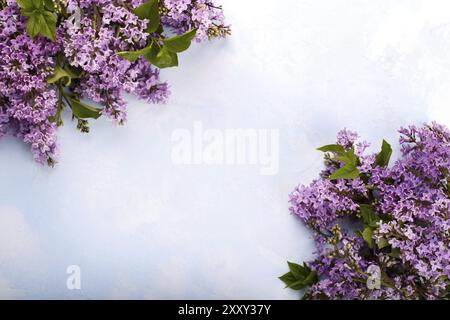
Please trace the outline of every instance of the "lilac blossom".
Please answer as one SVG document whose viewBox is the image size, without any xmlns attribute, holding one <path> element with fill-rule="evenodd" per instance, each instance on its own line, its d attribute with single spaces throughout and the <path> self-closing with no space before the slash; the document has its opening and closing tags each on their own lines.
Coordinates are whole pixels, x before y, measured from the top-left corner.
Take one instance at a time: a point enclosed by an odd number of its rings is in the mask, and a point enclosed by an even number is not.
<svg viewBox="0 0 450 320">
<path fill-rule="evenodd" d="M 226 37 L 230 32 L 230 28 L 224 22 L 224 17 L 222 8 L 217 6 L 210 0 L 163 0 L 163 15 L 162 20 L 165 25 L 172 27 L 175 32 L 182 33 L 194 28 L 198 29 L 196 37 L 196 41 L 200 42 L 213 37 Z"/>
<path fill-rule="evenodd" d="M 435 123 L 418 128 L 413 126 L 401 129 L 400 143 L 402 155 L 391 167 L 377 164 L 377 154 L 365 155 L 364 150 L 368 147 L 368 142 L 358 142 L 356 133 L 344 129 L 338 135 L 337 144 L 348 150 L 357 150 L 360 176 L 355 179 L 328 179 L 339 166 L 333 153 L 327 153 L 325 157 L 326 168 L 319 179 L 306 186 L 299 186 L 290 195 L 290 211 L 312 229 L 317 246 L 317 258 L 308 264 L 308 270 L 316 276 L 317 281 L 310 283 L 304 298 L 318 299 L 448 299 L 450 283 L 449 277 L 450 265 L 450 131 L 444 126 Z M 380 269 L 380 288 L 370 288 L 367 284 L 370 275 L 366 272 L 371 265 Z"/>
<path fill-rule="evenodd" d="M 53 163 L 56 151 L 56 128 L 49 122 L 49 118 L 56 113 L 57 103 L 55 88 L 46 83 L 45 79 L 53 73 L 54 57 L 60 50 L 59 43 L 54 43 L 42 37 L 32 40 L 25 32 L 24 18 L 20 16 L 18 8 L 13 1 L 9 1 L 7 7 L 0 11 L 0 58 L 1 62 L 0 73 L 0 136 L 9 133 L 21 138 L 30 145 L 35 159 L 39 162 Z"/>
<path fill-rule="evenodd" d="M 138 16 L 135 9 L 147 1 L 141 0 L 115 1 L 111 0 L 63 0 L 53 1 L 54 7 L 50 8 L 44 7 L 50 15 L 58 18 L 53 38 L 43 33 L 35 35 L 29 34 L 27 15 L 23 14 L 17 2 L 12 0 L 1 0 L 0 8 L 0 136 L 14 135 L 30 145 L 34 158 L 39 162 L 54 165 L 57 153 L 56 136 L 57 128 L 63 123 L 61 112 L 64 108 L 71 107 L 74 119 L 78 121 L 77 127 L 83 132 L 89 132 L 88 121 L 83 117 L 96 118 L 103 115 L 118 124 L 125 124 L 127 117 L 127 105 L 124 93 L 133 94 L 149 103 L 165 103 L 169 96 L 169 85 L 160 79 L 160 69 L 143 57 L 130 61 L 120 56 L 119 52 L 138 52 L 154 41 L 161 47 L 165 38 L 195 29 L 197 41 L 226 36 L 229 32 L 229 27 L 225 25 L 222 10 L 210 1 L 158 1 L 157 12 L 161 15 L 159 33 L 148 32 L 149 19 Z M 86 108 L 89 114 L 76 114 L 73 103 Z M 30 1 L 30 5 L 44 5 L 44 1 Z M 93 106 L 85 105 L 83 101 L 94 102 Z"/>
</svg>

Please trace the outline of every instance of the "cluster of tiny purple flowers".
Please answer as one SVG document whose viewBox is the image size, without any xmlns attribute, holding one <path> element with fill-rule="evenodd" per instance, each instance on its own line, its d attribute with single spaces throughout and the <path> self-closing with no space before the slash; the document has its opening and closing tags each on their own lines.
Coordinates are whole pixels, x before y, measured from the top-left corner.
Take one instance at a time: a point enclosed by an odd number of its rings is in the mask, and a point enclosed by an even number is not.
<svg viewBox="0 0 450 320">
<path fill-rule="evenodd" d="M 448 299 L 450 294 L 450 132 L 445 126 L 434 123 L 420 128 L 413 126 L 399 130 L 402 157 L 390 167 L 388 163 L 393 149 L 384 141 L 381 153 L 364 155 L 369 143 L 359 141 L 356 133 L 345 130 L 338 133 L 337 144 L 318 149 L 325 152 L 325 168 L 318 179 L 307 186 L 299 186 L 290 195 L 291 213 L 299 217 L 313 232 L 318 255 L 315 260 L 302 266 L 289 262 L 290 272 L 280 278 L 287 286 L 296 290 L 305 290 L 304 299 Z M 356 154 L 355 170 L 357 174 L 351 178 L 337 178 L 332 175 L 344 167 L 346 153 Z"/>
<path fill-rule="evenodd" d="M 229 26 L 224 25 L 224 14 L 220 7 L 215 6 L 211 1 L 205 0 L 192 1 L 190 0 L 163 0 L 164 6 L 162 19 L 166 25 L 170 26 L 181 32 L 185 32 L 196 27 L 197 31 L 196 41 L 200 42 L 210 38 L 221 37 L 226 37 L 230 32 Z"/>
<path fill-rule="evenodd" d="M 0 137 L 12 134 L 31 146 L 32 153 L 36 161 L 53 165 L 57 155 L 56 132 L 63 123 L 62 114 L 63 109 L 71 109 L 73 119 L 77 121 L 77 128 L 84 133 L 89 131 L 87 119 L 105 116 L 118 124 L 125 124 L 127 107 L 123 94 L 131 93 L 151 103 L 164 103 L 169 95 L 169 85 L 160 79 L 160 66 L 151 63 L 142 56 L 136 59 L 127 59 L 117 54 L 121 52 L 138 52 L 147 46 L 150 39 L 159 45 L 170 36 L 182 34 L 191 30 L 196 31 L 194 39 L 199 42 L 214 38 L 224 37 L 230 33 L 229 27 L 225 25 L 222 8 L 213 4 L 210 0 L 84 0 L 26 1 L 0 0 Z M 148 30 L 154 16 L 148 19 L 140 15 L 147 12 L 151 15 L 151 6 L 156 6 L 159 30 Z M 94 103 L 95 107 L 84 104 L 83 99 Z M 174 59 L 174 53 L 164 52 L 168 56 Z M 33 34 L 36 28 L 41 28 L 41 33 Z M 53 34 L 49 27 L 53 22 L 54 26 Z M 135 13 L 139 6 L 140 14 Z M 33 13 L 37 18 L 33 22 Z"/>
</svg>

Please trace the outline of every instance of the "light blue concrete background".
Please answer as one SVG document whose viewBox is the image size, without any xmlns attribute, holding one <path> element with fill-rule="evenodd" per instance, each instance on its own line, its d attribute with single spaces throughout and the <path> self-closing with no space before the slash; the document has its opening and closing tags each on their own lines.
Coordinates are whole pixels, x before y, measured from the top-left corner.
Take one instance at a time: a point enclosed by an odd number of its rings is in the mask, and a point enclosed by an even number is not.
<svg viewBox="0 0 450 320">
<path fill-rule="evenodd" d="M 79 134 L 69 120 L 59 133 L 60 163 L 54 170 L 33 163 L 27 147 L 11 137 L 0 141 L 0 298 L 72 298 L 76 299 L 111 298 L 265 298 L 269 299 L 298 298 L 297 294 L 284 289 L 276 277 L 286 271 L 285 260 L 300 261 L 312 257 L 313 248 L 309 233 L 288 211 L 287 196 L 297 183 L 307 183 L 316 176 L 321 166 L 321 156 L 314 148 L 334 141 L 335 133 L 343 127 L 357 130 L 377 148 L 382 138 L 389 139 L 398 150 L 396 129 L 403 125 L 436 120 L 450 126 L 450 2 L 446 0 L 286 0 L 277 2 L 266 0 L 222 0 L 234 34 L 230 39 L 195 47 L 181 58 L 181 68 L 164 72 L 164 77 L 171 83 L 172 97 L 166 106 L 147 105 L 131 98 L 128 126 L 117 128 L 102 119 L 93 125 L 91 135 Z M 208 129 L 247 128 L 280 130 L 280 170 L 276 176 L 261 176 L 256 166 L 175 166 L 171 159 L 171 134 L 178 128 L 192 129 L 194 121 L 200 121 Z M 82 269 L 82 290 L 70 291 L 66 288 L 66 267 L 75 264 Z"/>
</svg>

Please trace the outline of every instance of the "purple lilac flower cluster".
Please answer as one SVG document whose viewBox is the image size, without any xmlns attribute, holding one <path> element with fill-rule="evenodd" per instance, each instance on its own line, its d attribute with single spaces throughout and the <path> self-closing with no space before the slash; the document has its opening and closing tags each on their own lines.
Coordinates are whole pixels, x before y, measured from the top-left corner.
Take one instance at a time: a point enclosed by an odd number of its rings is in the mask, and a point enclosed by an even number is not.
<svg viewBox="0 0 450 320">
<path fill-rule="evenodd" d="M 0 11 L 0 58 L 1 62 L 0 71 L 0 137 L 11 132 L 22 139 L 30 145 L 36 160 L 42 162 L 54 157 L 56 150 L 55 138 L 56 128 L 55 124 L 50 123 L 49 118 L 56 113 L 57 99 L 57 94 L 54 86 L 47 84 L 45 79 L 52 74 L 54 63 L 53 57 L 61 50 L 60 43 L 54 43 L 42 37 L 33 40 L 26 34 L 24 17 L 20 16 L 18 8 L 14 1 L 8 1 L 7 6 Z"/>
<path fill-rule="evenodd" d="M 160 69 L 178 65 L 177 53 L 187 49 L 192 38 L 198 41 L 227 36 L 230 28 L 225 25 L 222 10 L 209 0 L 57 0 L 53 1 L 43 0 L 0 0 L 0 136 L 11 135 L 18 137 L 31 146 L 32 153 L 36 161 L 53 165 L 57 153 L 56 136 L 57 128 L 63 124 L 62 111 L 68 108 L 72 113 L 72 118 L 77 121 L 77 128 L 84 133 L 89 131 L 87 119 L 105 116 L 118 124 L 125 124 L 127 107 L 123 94 L 130 93 L 151 103 L 164 103 L 169 95 L 169 85 L 160 79 Z M 92 107 L 85 101 L 91 101 Z"/>
<path fill-rule="evenodd" d="M 198 29 L 196 39 L 199 42 L 212 38 L 219 37 L 225 37 L 230 34 L 230 29 L 228 25 L 223 24 L 224 18 L 222 7 L 215 6 L 211 1 L 205 0 L 199 0 L 195 1 L 191 0 L 163 0 L 164 6 L 162 19 L 166 25 L 173 27 L 178 32 L 185 32 L 195 27 Z"/>
<path fill-rule="evenodd" d="M 290 272 L 280 278 L 287 286 L 297 290 L 306 289 L 305 298 L 312 299 L 448 299 L 450 294 L 450 131 L 444 126 L 434 123 L 418 128 L 413 126 L 399 130 L 402 156 L 392 167 L 387 166 L 392 150 L 385 141 L 380 154 L 364 155 L 364 150 L 370 145 L 366 142 L 358 142 L 358 134 L 345 130 L 338 133 L 337 144 L 319 149 L 325 152 L 325 169 L 318 180 L 314 181 L 308 186 L 298 186 L 290 196 L 290 211 L 312 229 L 317 247 L 317 259 L 302 266 L 289 262 Z M 346 152 L 357 154 L 356 166 L 357 176 L 352 178 L 333 178 L 333 174 L 344 167 Z"/>
</svg>

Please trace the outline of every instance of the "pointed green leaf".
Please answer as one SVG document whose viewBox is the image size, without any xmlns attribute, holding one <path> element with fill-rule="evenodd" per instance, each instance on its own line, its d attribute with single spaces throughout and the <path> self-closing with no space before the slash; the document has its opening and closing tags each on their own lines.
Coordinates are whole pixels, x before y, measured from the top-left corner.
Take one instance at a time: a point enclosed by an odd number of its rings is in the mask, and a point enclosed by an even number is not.
<svg viewBox="0 0 450 320">
<path fill-rule="evenodd" d="M 355 166 L 351 164 L 348 164 L 343 167 L 337 170 L 330 176 L 330 180 L 347 179 L 354 179 L 358 178 L 360 174 L 359 170 Z"/>
<path fill-rule="evenodd" d="M 361 234 L 363 238 L 366 242 L 371 250 L 374 246 L 373 233 L 373 229 L 370 227 L 366 227 L 362 233 Z"/>
<path fill-rule="evenodd" d="M 122 58 L 128 60 L 132 62 L 135 62 L 141 55 L 139 51 L 123 51 L 115 53 Z"/>
<path fill-rule="evenodd" d="M 146 31 L 149 33 L 153 33 L 157 30 L 160 25 L 159 5 L 159 1 L 157 0 L 150 0 L 135 8 L 133 13 L 141 19 L 148 19 L 149 23 Z"/>
<path fill-rule="evenodd" d="M 23 10 L 21 11 L 23 15 L 28 17 L 27 24 L 27 31 L 30 37 L 34 38 L 39 34 L 41 34 L 54 42 L 56 35 L 56 23 L 57 21 L 56 16 L 53 12 L 38 9 L 29 11 Z"/>
<path fill-rule="evenodd" d="M 162 69 L 163 68 L 178 66 L 178 59 L 177 54 L 169 51 L 164 46 L 160 49 L 158 49 L 156 44 L 155 44 L 151 51 L 144 55 L 144 58 L 155 66 Z"/>
<path fill-rule="evenodd" d="M 140 50 L 136 51 L 126 51 L 118 52 L 117 55 L 123 58 L 132 62 L 135 62 L 140 56 L 144 56 L 149 53 L 152 49 L 153 43 L 150 44 L 150 45 Z"/>
<path fill-rule="evenodd" d="M 166 68 L 171 67 L 178 66 L 178 58 L 176 53 L 170 52 L 164 45 L 161 50 L 159 52 L 156 57 L 157 61 L 157 66 L 161 68 Z"/>
<path fill-rule="evenodd" d="M 56 83 L 57 81 L 62 80 L 64 81 L 64 85 L 66 86 L 70 86 L 72 78 L 73 79 L 78 78 L 78 75 L 73 72 L 68 68 L 67 67 L 63 68 L 59 67 L 61 66 L 56 66 L 53 75 L 48 78 L 46 82 L 50 84 Z"/>
<path fill-rule="evenodd" d="M 400 249 L 398 248 L 392 248 L 391 253 L 388 254 L 388 256 L 395 258 L 399 258 L 401 253 Z"/>
<path fill-rule="evenodd" d="M 195 29 L 189 31 L 184 34 L 175 36 L 167 39 L 164 39 L 163 41 L 167 50 L 168 50 L 175 53 L 179 53 L 184 51 L 188 49 L 196 35 L 197 30 Z"/>
<path fill-rule="evenodd" d="M 36 10 L 34 9 L 27 10 L 22 8 L 20 12 L 22 16 L 29 17 L 36 15 Z"/>
<path fill-rule="evenodd" d="M 360 211 L 364 226 L 368 226 L 374 228 L 378 227 L 377 226 L 377 222 L 381 220 L 380 217 L 373 212 L 373 207 L 370 205 L 364 204 L 360 204 Z"/>
<path fill-rule="evenodd" d="M 346 164 L 348 163 L 352 163 L 352 161 L 345 155 L 341 156 L 338 156 L 333 158 L 333 160 L 342 162 Z"/>
<path fill-rule="evenodd" d="M 304 281 L 305 284 L 309 286 L 310 286 L 318 282 L 318 278 L 316 272 L 312 271 L 311 270 L 309 274 Z"/>
<path fill-rule="evenodd" d="M 348 150 L 350 151 L 346 151 L 345 155 L 348 159 L 348 162 L 346 163 L 349 163 L 355 166 L 357 165 L 358 159 L 353 150 Z"/>
<path fill-rule="evenodd" d="M 151 15 L 155 5 L 159 3 L 158 2 L 157 0 L 148 0 L 134 9 L 133 12 L 133 13 L 141 19 L 148 19 Z"/>
<path fill-rule="evenodd" d="M 280 277 L 279 278 L 286 286 L 287 287 L 296 281 L 297 281 L 295 277 L 293 276 L 291 272 L 289 272 Z"/>
<path fill-rule="evenodd" d="M 47 11 L 44 11 L 40 16 L 40 33 L 44 36 L 53 41 L 55 41 L 56 35 L 56 24 L 57 20 L 56 15 L 51 12 Z"/>
<path fill-rule="evenodd" d="M 42 8 L 44 4 L 43 1 L 44 0 L 32 0 L 33 6 L 36 8 Z"/>
<path fill-rule="evenodd" d="M 54 41 L 56 36 L 56 27 L 57 17 L 53 12 L 54 8 L 53 1 L 47 0 L 17 0 L 18 5 L 20 6 L 22 15 L 28 17 L 27 22 L 27 31 L 29 36 L 33 38 L 39 34 L 39 33 L 51 40 Z"/>
<path fill-rule="evenodd" d="M 390 144 L 384 140 L 383 140 L 381 152 L 377 155 L 375 162 L 376 165 L 379 166 L 384 167 L 388 166 L 392 153 L 392 148 Z"/>
<path fill-rule="evenodd" d="M 97 119 L 101 116 L 101 110 L 99 109 L 94 108 L 83 103 L 75 99 L 71 98 L 69 98 L 70 104 L 71 109 L 74 116 L 80 119 L 86 119 L 90 118 Z"/>
<path fill-rule="evenodd" d="M 303 280 L 307 277 L 310 272 L 310 270 L 309 269 L 305 269 L 304 267 L 292 262 L 287 262 L 291 273 L 296 279 L 297 280 Z"/>
<path fill-rule="evenodd" d="M 32 0 L 16 0 L 17 3 L 21 9 L 28 10 L 36 9 L 36 8 Z"/>
<path fill-rule="evenodd" d="M 82 69 L 78 68 L 79 69 L 70 66 L 67 64 L 66 64 L 63 69 L 72 79 L 79 79 L 82 73 Z"/>
<path fill-rule="evenodd" d="M 306 287 L 306 286 L 310 286 L 317 282 L 318 280 L 317 274 L 308 267 L 306 263 L 303 263 L 303 265 L 295 264 L 297 263 L 288 262 L 289 270 L 291 271 L 278 278 L 285 283 L 287 288 L 290 288 L 294 290 L 300 290 Z"/>
<path fill-rule="evenodd" d="M 332 152 L 338 154 L 345 154 L 346 151 L 345 150 L 341 145 L 334 144 L 332 145 L 327 145 L 317 149 L 318 150 L 324 152 Z"/>
<path fill-rule="evenodd" d="M 389 246 L 389 243 L 387 239 L 385 238 L 380 238 L 377 244 L 378 248 L 381 249 L 385 248 L 385 247 Z"/>
<path fill-rule="evenodd" d="M 55 5 L 53 0 L 44 0 L 44 3 L 45 9 L 50 11 L 53 12 L 55 11 Z"/>
<path fill-rule="evenodd" d="M 299 280 L 297 281 L 292 283 L 287 287 L 293 290 L 300 290 L 306 287 L 306 285 L 303 280 Z"/>
<path fill-rule="evenodd" d="M 159 52 L 160 48 L 159 44 L 155 42 L 155 40 L 151 42 L 150 49 L 145 53 L 143 57 L 148 61 L 154 65 L 156 66 L 155 62 L 156 60 L 157 55 Z"/>
<path fill-rule="evenodd" d="M 39 15 L 34 15 L 34 14 L 30 16 L 29 16 L 26 27 L 28 35 L 32 38 L 36 37 L 39 34 L 40 30 L 40 24 L 39 20 L 40 20 Z"/>
</svg>

